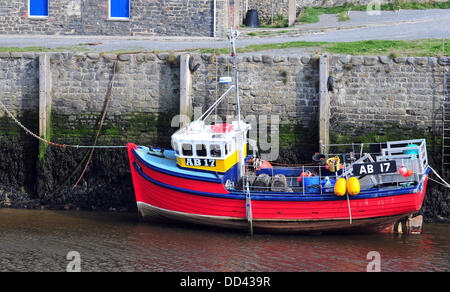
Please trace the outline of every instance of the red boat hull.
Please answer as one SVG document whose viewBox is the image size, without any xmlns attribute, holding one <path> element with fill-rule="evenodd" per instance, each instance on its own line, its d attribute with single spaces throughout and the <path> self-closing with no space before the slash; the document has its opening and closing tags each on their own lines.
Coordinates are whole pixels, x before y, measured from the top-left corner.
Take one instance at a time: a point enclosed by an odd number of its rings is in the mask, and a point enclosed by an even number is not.
<svg viewBox="0 0 450 292">
<path fill-rule="evenodd" d="M 401 218 L 418 211 L 422 204 L 426 189 L 427 177 L 419 192 L 367 198 L 353 197 L 349 200 L 338 198 L 331 200 L 299 200 L 283 201 L 266 199 L 252 200 L 252 212 L 253 226 L 256 231 L 307 232 L 327 231 L 331 232 L 346 231 L 361 231 L 365 232 L 380 231 L 391 225 Z M 193 223 L 223 227 L 244 229 L 248 228 L 246 212 L 245 196 L 235 196 L 225 189 L 221 182 L 215 182 L 201 181 L 174 176 L 151 168 L 140 160 L 133 151 L 137 145 L 129 144 L 128 149 L 131 169 L 137 204 L 140 214 L 145 218 L 153 218 L 158 217 Z"/>
</svg>

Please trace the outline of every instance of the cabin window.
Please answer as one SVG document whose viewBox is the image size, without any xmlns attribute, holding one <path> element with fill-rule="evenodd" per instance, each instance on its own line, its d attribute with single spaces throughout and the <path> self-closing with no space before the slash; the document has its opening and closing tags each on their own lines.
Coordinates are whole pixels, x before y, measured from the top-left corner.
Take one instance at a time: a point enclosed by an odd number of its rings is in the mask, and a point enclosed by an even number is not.
<svg viewBox="0 0 450 292">
<path fill-rule="evenodd" d="M 231 149 L 231 146 L 228 142 L 225 146 L 225 156 L 226 156 L 230 153 Z"/>
<path fill-rule="evenodd" d="M 200 157 L 206 157 L 207 155 L 207 150 L 206 145 L 202 144 L 197 144 L 196 147 L 196 155 Z"/>
<path fill-rule="evenodd" d="M 130 1 L 128 0 L 109 0 L 109 19 L 116 20 L 129 20 L 130 16 Z"/>
<path fill-rule="evenodd" d="M 210 156 L 213 157 L 222 157 L 222 153 L 220 145 L 214 144 L 213 143 L 210 147 Z"/>
<path fill-rule="evenodd" d="M 29 0 L 29 17 L 32 18 L 48 18 L 48 0 Z"/>
<path fill-rule="evenodd" d="M 193 155 L 193 151 L 192 146 L 191 144 L 182 144 L 182 152 L 183 156 L 191 156 Z"/>
</svg>

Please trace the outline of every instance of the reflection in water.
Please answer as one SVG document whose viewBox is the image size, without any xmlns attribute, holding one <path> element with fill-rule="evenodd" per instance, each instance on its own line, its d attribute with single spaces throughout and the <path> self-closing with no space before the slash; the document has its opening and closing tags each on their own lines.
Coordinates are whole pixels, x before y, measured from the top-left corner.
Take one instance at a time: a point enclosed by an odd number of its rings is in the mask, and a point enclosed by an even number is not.
<svg viewBox="0 0 450 292">
<path fill-rule="evenodd" d="M 134 214 L 39 211 L 0 209 L 0 271 L 65 271 L 68 261 L 65 257 L 69 251 L 78 251 L 81 256 L 81 271 L 222 271 L 227 272 L 260 271 L 365 271 L 369 262 L 366 258 L 368 251 L 378 251 L 381 256 L 381 271 L 450 271 L 449 253 L 450 249 L 449 225 L 425 225 L 423 235 L 392 235 L 388 234 L 311 236 L 297 235 L 266 235 L 257 234 L 253 238 L 244 233 L 240 233 L 185 226 L 139 222 Z"/>
</svg>

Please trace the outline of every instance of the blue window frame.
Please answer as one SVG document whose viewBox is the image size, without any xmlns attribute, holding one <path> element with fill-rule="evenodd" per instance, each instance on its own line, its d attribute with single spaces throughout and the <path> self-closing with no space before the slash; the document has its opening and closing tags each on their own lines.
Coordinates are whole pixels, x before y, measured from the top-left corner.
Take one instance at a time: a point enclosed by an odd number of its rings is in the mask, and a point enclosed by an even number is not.
<svg viewBox="0 0 450 292">
<path fill-rule="evenodd" d="M 111 18 L 115 18 L 128 19 L 130 16 L 130 1 L 128 0 L 110 0 L 110 13 L 109 17 Z"/>
<path fill-rule="evenodd" d="M 48 0 L 29 0 L 29 16 L 34 17 L 48 17 Z"/>
</svg>

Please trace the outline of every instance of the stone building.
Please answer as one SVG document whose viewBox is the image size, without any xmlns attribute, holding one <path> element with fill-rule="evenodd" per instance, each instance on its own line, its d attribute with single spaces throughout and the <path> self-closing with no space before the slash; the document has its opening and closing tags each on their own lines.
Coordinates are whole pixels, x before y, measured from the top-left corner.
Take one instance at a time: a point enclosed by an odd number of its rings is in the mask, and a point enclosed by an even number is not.
<svg viewBox="0 0 450 292">
<path fill-rule="evenodd" d="M 130 35 L 199 36 L 208 36 L 221 35 L 226 24 L 225 12 L 227 0 L 19 0 L 15 1 L 5 0 L 0 0 L 0 34 L 27 34 L 66 35 Z"/>
</svg>

